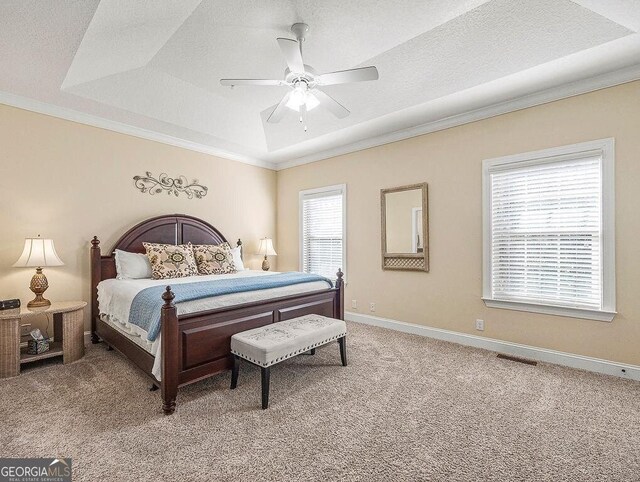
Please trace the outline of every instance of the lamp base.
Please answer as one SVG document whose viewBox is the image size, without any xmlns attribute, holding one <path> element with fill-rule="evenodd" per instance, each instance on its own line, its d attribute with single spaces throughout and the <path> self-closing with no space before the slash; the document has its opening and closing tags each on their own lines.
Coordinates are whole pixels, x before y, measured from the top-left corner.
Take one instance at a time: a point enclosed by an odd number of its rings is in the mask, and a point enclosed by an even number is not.
<svg viewBox="0 0 640 482">
<path fill-rule="evenodd" d="M 43 297 L 42 295 L 49 287 L 47 278 L 43 273 L 41 267 L 36 267 L 36 273 L 32 278 L 30 284 L 30 290 L 36 295 L 34 299 L 27 303 L 27 307 L 32 308 L 47 307 L 51 305 L 51 302 Z"/>
<path fill-rule="evenodd" d="M 267 271 L 270 269 L 270 265 L 266 255 L 265 255 L 264 259 L 262 263 L 262 270 Z"/>
<path fill-rule="evenodd" d="M 40 294 L 38 294 L 35 298 L 27 303 L 27 308 L 36 308 L 47 307 L 51 305 L 51 304 L 50 300 L 46 299 Z"/>
</svg>

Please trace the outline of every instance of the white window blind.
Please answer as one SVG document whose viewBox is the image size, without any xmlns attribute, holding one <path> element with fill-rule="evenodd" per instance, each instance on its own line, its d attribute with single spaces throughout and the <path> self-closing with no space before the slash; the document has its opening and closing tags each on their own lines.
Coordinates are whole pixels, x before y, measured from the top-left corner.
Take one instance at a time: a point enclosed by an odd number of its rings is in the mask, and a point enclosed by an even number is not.
<svg viewBox="0 0 640 482">
<path fill-rule="evenodd" d="M 587 158 L 539 165 L 493 173 L 491 177 L 492 207 L 492 298 L 497 299 L 532 302 L 600 310 L 602 305 L 601 208 L 601 158 Z"/>
<path fill-rule="evenodd" d="M 508 308 L 597 319 L 611 319 L 615 313 L 615 288 L 613 228 L 613 140 L 606 140 L 487 161 L 484 166 L 485 218 L 484 234 L 485 252 L 483 297 L 488 306 Z"/>
<path fill-rule="evenodd" d="M 319 190 L 303 191 L 300 196 L 301 224 L 301 268 L 303 272 L 318 274 L 334 280 L 338 269 L 345 270 L 344 263 L 344 187 L 332 187 L 325 190 Z"/>
</svg>

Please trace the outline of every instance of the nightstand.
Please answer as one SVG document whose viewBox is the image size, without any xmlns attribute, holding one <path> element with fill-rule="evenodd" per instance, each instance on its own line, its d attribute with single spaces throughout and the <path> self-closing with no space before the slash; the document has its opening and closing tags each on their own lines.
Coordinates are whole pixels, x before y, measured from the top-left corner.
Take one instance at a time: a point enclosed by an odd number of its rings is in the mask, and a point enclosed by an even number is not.
<svg viewBox="0 0 640 482">
<path fill-rule="evenodd" d="M 30 309 L 25 306 L 18 309 L 0 311 L 0 379 L 20 375 L 20 365 L 52 357 L 62 356 L 64 365 L 78 360 L 84 356 L 84 323 L 83 310 L 87 303 L 83 301 L 65 301 L 63 302 L 52 302 L 49 307 L 38 309 Z M 48 351 L 35 355 L 28 354 L 25 348 L 20 349 L 20 324 L 29 318 L 44 314 L 53 316 L 53 340 Z"/>
</svg>

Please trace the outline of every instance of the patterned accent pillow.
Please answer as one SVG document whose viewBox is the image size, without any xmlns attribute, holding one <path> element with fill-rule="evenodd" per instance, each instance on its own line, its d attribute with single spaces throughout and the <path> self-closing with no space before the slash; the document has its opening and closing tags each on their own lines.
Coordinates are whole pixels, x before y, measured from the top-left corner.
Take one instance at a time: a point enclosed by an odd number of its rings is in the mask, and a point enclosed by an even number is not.
<svg viewBox="0 0 640 482">
<path fill-rule="evenodd" d="M 153 279 L 161 279 L 178 278 L 198 275 L 198 271 L 197 266 L 192 249 L 190 245 L 178 245 L 147 243 L 143 243 L 152 268 L 152 275 Z"/>
<path fill-rule="evenodd" d="M 232 249 L 228 243 L 223 243 L 219 245 L 192 245 L 194 255 L 199 273 L 203 275 L 236 273 L 236 268 L 233 259 Z"/>
</svg>

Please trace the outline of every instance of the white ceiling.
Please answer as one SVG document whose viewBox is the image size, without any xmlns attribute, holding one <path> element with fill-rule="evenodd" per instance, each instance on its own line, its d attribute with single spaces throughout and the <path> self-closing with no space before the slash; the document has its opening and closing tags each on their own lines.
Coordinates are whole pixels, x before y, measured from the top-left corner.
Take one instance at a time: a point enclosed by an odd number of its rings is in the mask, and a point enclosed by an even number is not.
<svg viewBox="0 0 640 482">
<path fill-rule="evenodd" d="M 0 3 L 0 102 L 7 103 L 269 167 L 281 168 L 381 143 L 620 82 L 640 78 L 640 0 L 352 0 L 270 0 L 149 0 L 141 3 L 128 0 L 6 0 Z M 291 38 L 290 24 L 303 21 L 312 27 L 303 46 L 304 61 L 321 73 L 375 64 L 380 72 L 379 81 L 324 87 L 327 92 L 352 111 L 346 119 L 337 119 L 320 107 L 308 113 L 308 132 L 304 132 L 292 110 L 279 125 L 265 122 L 272 106 L 287 92 L 288 87 L 221 87 L 219 78 L 283 78 L 285 64 L 275 39 L 283 36 Z"/>
</svg>

